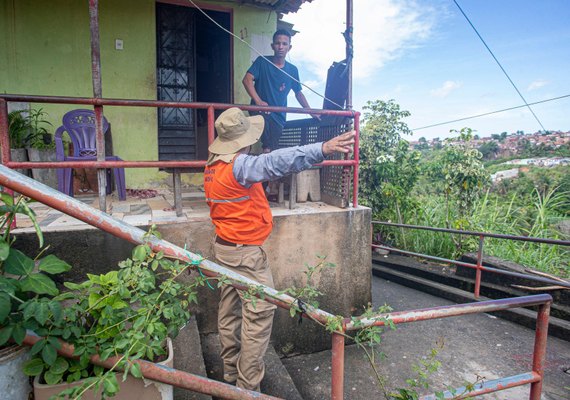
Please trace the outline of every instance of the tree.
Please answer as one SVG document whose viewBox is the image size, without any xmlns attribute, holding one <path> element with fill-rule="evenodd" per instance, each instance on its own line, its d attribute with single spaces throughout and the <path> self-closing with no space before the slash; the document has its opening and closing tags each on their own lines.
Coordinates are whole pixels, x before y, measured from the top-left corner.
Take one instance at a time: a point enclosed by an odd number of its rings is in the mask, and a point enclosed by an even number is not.
<svg viewBox="0 0 570 400">
<path fill-rule="evenodd" d="M 420 137 L 418 141 L 418 143 L 415 147 L 415 149 L 420 150 L 425 150 L 429 149 L 429 145 L 425 137 Z"/>
<path fill-rule="evenodd" d="M 364 112 L 364 122 L 361 132 L 360 155 L 361 153 L 360 176 L 361 196 L 363 203 L 371 208 L 377 217 L 384 213 L 384 218 L 388 219 L 396 214 L 397 220 L 402 221 L 402 212 L 414 206 L 409 194 L 418 179 L 420 153 L 416 151 L 410 151 L 408 142 L 402 139 L 402 135 L 410 135 L 411 131 L 402 120 L 411 114 L 407 111 L 401 111 L 399 105 L 392 100 L 386 102 L 377 100 L 368 102 L 363 108 Z"/>
<path fill-rule="evenodd" d="M 439 137 L 437 137 L 432 140 L 434 149 L 439 150 L 443 148 L 443 146 Z"/>
<path fill-rule="evenodd" d="M 469 218 L 472 212 L 474 205 L 489 182 L 489 175 L 486 171 L 481 160 L 483 155 L 476 149 L 470 148 L 469 142 L 472 138 L 472 128 L 464 128 L 459 131 L 452 130 L 451 132 L 459 133 L 459 138 L 452 142 L 448 140 L 437 162 L 440 171 L 434 171 L 433 176 L 443 178 L 443 183 L 446 207 L 446 224 L 448 228 L 461 229 L 467 229 L 470 225 Z M 453 238 L 459 254 L 463 251 L 463 241 L 461 237 Z"/>
<path fill-rule="evenodd" d="M 500 149 L 498 144 L 494 141 L 490 141 L 481 145 L 478 149 L 478 150 L 482 155 L 484 159 L 490 159 L 494 157 L 499 151 Z"/>
</svg>

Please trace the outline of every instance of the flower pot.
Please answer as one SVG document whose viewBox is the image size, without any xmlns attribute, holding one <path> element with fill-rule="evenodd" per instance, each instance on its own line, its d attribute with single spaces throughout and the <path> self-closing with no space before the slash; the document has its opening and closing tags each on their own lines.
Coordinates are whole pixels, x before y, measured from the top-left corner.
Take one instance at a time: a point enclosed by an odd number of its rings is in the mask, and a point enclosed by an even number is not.
<svg viewBox="0 0 570 400">
<path fill-rule="evenodd" d="M 123 373 L 117 373 L 117 380 L 121 389 L 113 399 L 122 400 L 132 399 L 135 400 L 173 400 L 173 386 L 146 379 L 139 379 L 129 375 L 123 383 L 122 378 Z M 66 389 L 77 386 L 82 384 L 82 380 L 69 384 L 65 383 L 54 385 L 49 385 L 40 383 L 39 375 L 34 380 L 34 396 L 35 400 L 46 400 Z M 157 364 L 169 367 L 174 366 L 172 341 L 167 338 L 167 359 Z M 102 397 L 100 393 L 96 393 L 92 390 L 88 390 L 82 397 L 83 400 L 98 400 Z"/>
<path fill-rule="evenodd" d="M 49 186 L 52 188 L 57 189 L 57 180 L 56 169 L 39 169 L 35 168 L 37 169 L 32 169 L 32 177 L 36 180 Z M 42 149 L 28 148 L 28 157 L 30 161 L 37 162 L 56 162 L 56 153 L 55 149 Z"/>
<path fill-rule="evenodd" d="M 22 367 L 25 362 L 30 359 L 28 348 L 16 345 L 11 346 L 0 349 L 0 391 L 2 398 L 14 400 L 28 400 L 31 391 L 30 380 L 22 371 Z"/>
<path fill-rule="evenodd" d="M 25 162 L 29 161 L 28 156 L 26 149 L 22 148 L 17 148 L 19 149 L 10 149 L 10 157 L 11 161 L 16 162 Z M 18 169 L 14 170 L 26 176 L 31 176 L 31 170 L 29 169 Z"/>
</svg>

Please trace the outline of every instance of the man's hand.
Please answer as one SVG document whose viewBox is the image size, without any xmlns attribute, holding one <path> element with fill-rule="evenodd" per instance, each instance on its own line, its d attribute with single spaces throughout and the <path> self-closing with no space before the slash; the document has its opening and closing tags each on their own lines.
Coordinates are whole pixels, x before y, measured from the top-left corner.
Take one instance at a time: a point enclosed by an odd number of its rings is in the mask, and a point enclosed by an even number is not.
<svg viewBox="0 0 570 400">
<path fill-rule="evenodd" d="M 266 102 L 262 100 L 258 100 L 260 101 L 254 101 L 254 103 L 258 106 L 268 106 L 270 105 Z M 271 112 L 264 111 L 260 111 L 261 114 L 264 114 L 269 115 L 270 113 Z"/>
<path fill-rule="evenodd" d="M 322 147 L 322 151 L 325 156 L 327 156 L 337 152 L 340 153 L 348 153 L 352 151 L 353 146 L 355 142 L 355 131 L 350 131 L 338 136 L 328 141 L 323 143 Z"/>
</svg>

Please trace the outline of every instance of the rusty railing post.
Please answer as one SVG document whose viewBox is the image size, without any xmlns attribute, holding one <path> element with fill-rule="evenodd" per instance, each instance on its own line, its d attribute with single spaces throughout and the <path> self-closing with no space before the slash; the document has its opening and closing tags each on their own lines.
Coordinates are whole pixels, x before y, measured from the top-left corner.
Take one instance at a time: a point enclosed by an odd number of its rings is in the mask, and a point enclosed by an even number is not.
<svg viewBox="0 0 570 400">
<path fill-rule="evenodd" d="M 332 358 L 331 365 L 332 363 L 331 384 L 331 400 L 342 400 L 344 391 L 344 362 L 345 340 L 344 336 L 339 333 L 333 333 L 332 338 Z"/>
<path fill-rule="evenodd" d="M 360 124 L 359 119 L 360 113 L 356 113 L 354 117 L 354 127 L 356 134 L 355 136 L 354 151 L 353 180 L 353 207 L 356 208 L 358 204 L 359 178 L 359 144 Z"/>
<path fill-rule="evenodd" d="M 214 130 L 215 116 L 214 111 L 215 111 L 213 106 L 209 106 L 207 109 L 207 122 L 208 126 L 207 127 L 208 145 L 212 144 L 215 138 L 215 128 Z"/>
<path fill-rule="evenodd" d="M 1 155 L 2 163 L 6 164 L 6 163 L 10 162 L 10 149 L 9 130 L 9 126 L 7 105 L 7 101 L 0 98 L 0 139 Z"/>
<path fill-rule="evenodd" d="M 533 364 L 532 369 L 534 374 L 538 375 L 540 378 L 538 381 L 531 383 L 529 400 L 540 400 L 541 398 L 542 387 L 544 375 L 544 363 L 546 355 L 546 348 L 548 333 L 548 327 L 550 310 L 552 299 L 544 304 L 540 304 L 537 318 L 533 357 Z"/>
<path fill-rule="evenodd" d="M 90 30 L 91 57 L 93 94 L 95 99 L 102 99 L 102 84 L 101 73 L 100 50 L 99 21 L 99 13 L 98 0 L 89 0 Z M 102 162 L 106 161 L 105 148 L 105 141 L 103 129 L 103 105 L 95 103 L 94 108 L 95 115 L 96 137 L 97 161 Z M 106 198 L 107 180 L 105 168 L 97 168 L 99 204 L 100 211 L 106 212 Z"/>
<path fill-rule="evenodd" d="M 9 133 L 9 125 L 8 116 L 7 103 L 4 99 L 0 99 L 0 137 L 1 159 L 2 163 L 6 164 L 11 161 L 10 156 L 11 158 L 10 149 L 11 149 Z M 9 194 L 14 198 L 14 193 L 11 189 L 7 188 L 3 188 L 4 192 Z M 13 229 L 17 227 L 16 220 L 16 214 L 9 228 Z"/>
<path fill-rule="evenodd" d="M 479 239 L 479 243 L 477 255 L 476 273 L 475 282 L 474 296 L 477 300 L 478 299 L 480 295 L 480 290 L 482 270 L 482 262 L 483 250 L 484 236 L 480 234 Z"/>
</svg>

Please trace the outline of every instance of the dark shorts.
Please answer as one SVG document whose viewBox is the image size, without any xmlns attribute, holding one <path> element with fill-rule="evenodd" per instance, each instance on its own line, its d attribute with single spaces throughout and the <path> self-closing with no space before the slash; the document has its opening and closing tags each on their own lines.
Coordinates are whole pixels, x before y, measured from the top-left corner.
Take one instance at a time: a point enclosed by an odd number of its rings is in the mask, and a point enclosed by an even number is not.
<svg viewBox="0 0 570 400">
<path fill-rule="evenodd" d="M 279 148 L 279 140 L 282 135 L 283 131 L 283 127 L 267 114 L 262 114 L 250 112 L 251 115 L 263 115 L 265 122 L 264 129 L 261 138 L 262 148 L 265 149 L 275 150 Z"/>
</svg>

